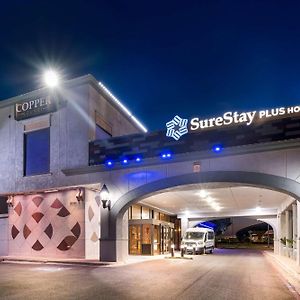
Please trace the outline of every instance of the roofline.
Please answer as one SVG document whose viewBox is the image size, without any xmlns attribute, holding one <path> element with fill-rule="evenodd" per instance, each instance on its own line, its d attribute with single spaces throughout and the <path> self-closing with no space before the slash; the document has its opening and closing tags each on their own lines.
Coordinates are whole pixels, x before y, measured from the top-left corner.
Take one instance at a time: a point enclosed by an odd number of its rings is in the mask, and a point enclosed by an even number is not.
<svg viewBox="0 0 300 300">
<path fill-rule="evenodd" d="M 89 84 L 92 86 L 103 96 L 116 108 L 130 121 L 132 121 L 137 129 L 144 131 L 142 132 L 147 132 L 146 128 L 115 96 L 100 82 L 98 82 L 94 76 L 90 74 L 81 76 L 63 82 L 62 85 L 69 87 L 77 85 Z M 18 102 L 26 99 L 31 98 L 39 97 L 49 92 L 49 88 L 44 87 L 30 92 L 9 98 L 8 99 L 0 100 L 0 109 L 9 106 L 13 105 Z"/>
</svg>

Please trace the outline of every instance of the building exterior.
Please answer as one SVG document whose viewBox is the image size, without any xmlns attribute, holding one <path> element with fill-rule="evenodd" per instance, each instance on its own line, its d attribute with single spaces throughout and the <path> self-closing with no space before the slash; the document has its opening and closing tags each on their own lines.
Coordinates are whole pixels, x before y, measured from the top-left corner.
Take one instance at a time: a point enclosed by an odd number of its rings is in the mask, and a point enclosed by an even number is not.
<svg viewBox="0 0 300 300">
<path fill-rule="evenodd" d="M 99 189 L 102 183 L 97 180 L 90 181 L 87 177 L 84 181 L 68 177 L 61 173 L 63 169 L 87 166 L 89 159 L 89 141 L 97 139 L 105 139 L 122 135 L 143 132 L 143 128 L 132 117 L 109 93 L 104 86 L 99 84 L 91 75 L 68 81 L 57 90 L 45 89 L 39 90 L 0 102 L 0 138 L 3 142 L 0 151 L 0 172 L 1 176 L 0 191 L 1 195 L 9 196 L 8 219 L 4 214 L 0 220 L 1 232 L 0 238 L 2 255 L 29 257 L 35 256 L 48 257 L 57 257 L 88 258 L 99 259 L 100 202 L 99 195 Z"/>
<path fill-rule="evenodd" d="M 118 261 L 126 259 L 128 254 L 159 254 L 169 252 L 171 242 L 179 247 L 180 235 L 203 219 L 245 216 L 269 223 L 274 231 L 274 250 L 277 254 L 289 256 L 300 265 L 300 182 L 300 106 L 242 113 L 228 112 L 222 116 L 203 120 L 199 118 L 188 120 L 177 116 L 166 124 L 166 130 L 148 133 L 143 126 L 106 88 L 93 77 L 88 75 L 65 82 L 57 89 L 41 89 L 0 102 L 0 137 L 2 144 L 0 151 L 0 195 L 7 203 L 0 216 L 0 255 L 15 257 L 33 257 L 99 259 L 103 261 Z M 220 190 L 220 205 L 211 199 L 196 198 L 195 193 L 203 189 Z M 239 203 L 233 196 L 234 192 L 242 199 Z M 257 205 L 262 206 L 260 212 L 254 209 Z M 106 186 L 106 196 L 100 193 Z M 266 196 L 261 203 L 260 194 Z M 207 203 L 199 207 L 200 201 Z"/>
</svg>

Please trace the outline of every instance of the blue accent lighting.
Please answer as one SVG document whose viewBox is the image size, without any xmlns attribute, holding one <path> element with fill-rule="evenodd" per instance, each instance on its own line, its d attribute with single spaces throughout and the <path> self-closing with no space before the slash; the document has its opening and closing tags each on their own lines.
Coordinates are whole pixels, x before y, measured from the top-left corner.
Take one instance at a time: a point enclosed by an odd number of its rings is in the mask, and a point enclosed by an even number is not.
<svg viewBox="0 0 300 300">
<path fill-rule="evenodd" d="M 172 157 L 172 153 L 168 152 L 163 152 L 165 153 L 161 153 L 160 157 L 161 155 L 161 159 L 167 160 L 165 159 L 171 159 Z"/>
<path fill-rule="evenodd" d="M 122 164 L 126 165 L 127 163 L 128 165 L 128 158 L 127 160 L 126 158 L 122 160 Z"/>
<path fill-rule="evenodd" d="M 107 161 L 106 161 L 105 165 L 108 167 L 112 167 L 113 165 L 113 161 L 109 160 Z"/>
<path fill-rule="evenodd" d="M 141 162 L 142 159 L 140 157 L 136 157 L 135 161 L 138 163 Z"/>
<path fill-rule="evenodd" d="M 223 147 L 220 145 L 214 145 L 212 149 L 214 151 L 212 152 L 219 153 L 223 150 Z"/>
</svg>

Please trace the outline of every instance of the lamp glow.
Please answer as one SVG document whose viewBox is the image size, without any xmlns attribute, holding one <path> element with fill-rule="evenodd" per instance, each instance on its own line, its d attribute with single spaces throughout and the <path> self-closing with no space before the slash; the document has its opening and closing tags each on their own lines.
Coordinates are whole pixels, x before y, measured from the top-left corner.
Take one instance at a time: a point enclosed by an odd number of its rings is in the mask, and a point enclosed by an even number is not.
<svg viewBox="0 0 300 300">
<path fill-rule="evenodd" d="M 56 72 L 52 70 L 49 70 L 44 73 L 44 81 L 47 86 L 52 88 L 57 86 L 59 83 L 59 77 L 57 73 L 58 72 Z"/>
<path fill-rule="evenodd" d="M 260 213 L 262 210 L 261 206 L 257 206 L 255 209 L 257 213 Z"/>
</svg>

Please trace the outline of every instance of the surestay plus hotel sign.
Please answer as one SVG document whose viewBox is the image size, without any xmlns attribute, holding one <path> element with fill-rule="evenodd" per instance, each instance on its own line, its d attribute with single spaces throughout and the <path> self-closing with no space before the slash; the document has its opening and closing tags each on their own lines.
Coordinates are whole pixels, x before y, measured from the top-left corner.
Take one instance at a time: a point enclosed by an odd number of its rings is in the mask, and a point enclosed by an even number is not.
<svg viewBox="0 0 300 300">
<path fill-rule="evenodd" d="M 286 107 L 288 108 L 283 107 L 264 110 L 257 111 L 243 112 L 226 112 L 221 116 L 203 119 L 196 117 L 191 118 L 189 122 L 187 119 L 182 119 L 178 116 L 175 116 L 175 118 L 166 124 L 167 128 L 167 136 L 171 136 L 178 140 L 180 136 L 188 132 L 188 127 L 190 132 L 217 127 L 221 127 L 226 126 L 243 124 L 248 126 L 254 123 L 259 122 L 263 122 L 268 120 L 272 118 L 278 118 L 290 115 L 298 114 L 300 111 L 300 106 Z M 176 135 L 175 131 L 175 126 L 179 126 L 183 129 L 178 131 Z"/>
<path fill-rule="evenodd" d="M 246 112 L 240 112 L 242 113 L 234 112 L 227 112 L 223 114 L 223 116 L 207 119 L 192 118 L 190 123 L 191 123 L 190 129 L 193 131 L 195 130 L 208 128 L 217 126 L 226 126 L 234 124 L 240 124 L 244 123 L 248 126 L 257 121 L 263 121 L 269 118 L 279 117 L 286 115 L 291 115 L 300 112 L 300 106 L 296 106 L 292 107 L 287 108 L 283 107 L 266 110 Z"/>
</svg>

